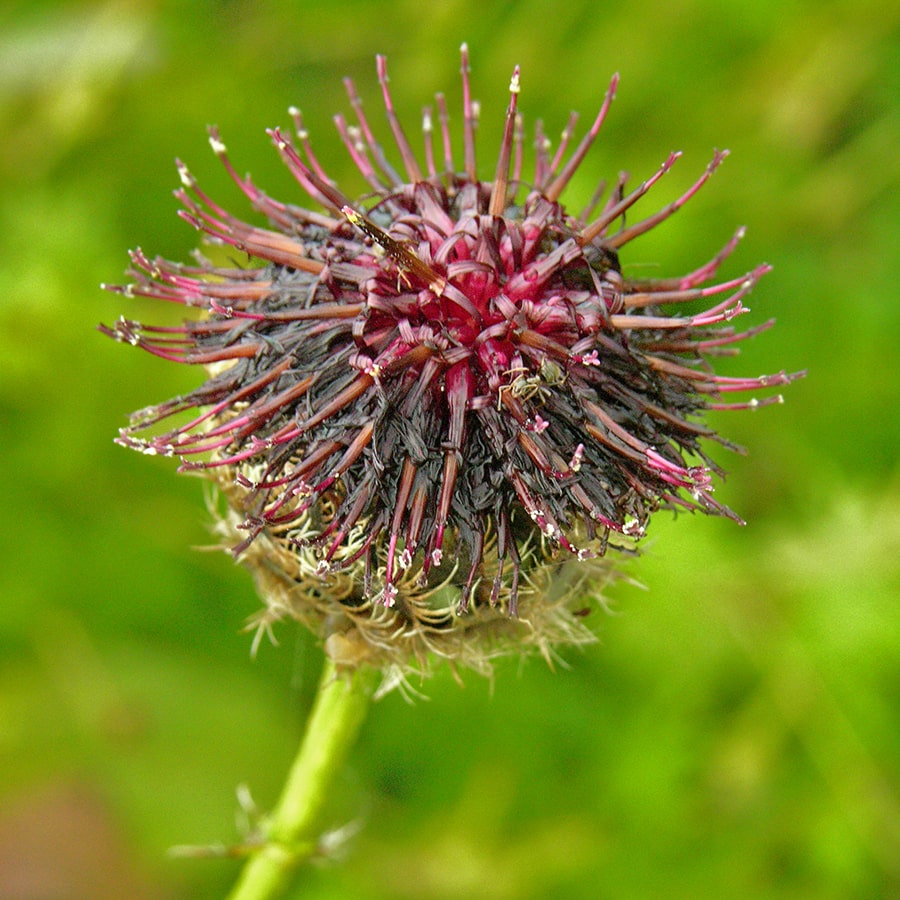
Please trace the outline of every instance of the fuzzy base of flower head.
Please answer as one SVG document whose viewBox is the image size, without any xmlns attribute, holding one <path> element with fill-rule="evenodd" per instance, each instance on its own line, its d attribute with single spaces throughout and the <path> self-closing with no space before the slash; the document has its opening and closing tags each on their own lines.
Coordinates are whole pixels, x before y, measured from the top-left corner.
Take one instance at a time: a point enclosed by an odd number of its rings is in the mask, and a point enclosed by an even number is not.
<svg viewBox="0 0 900 900">
<path fill-rule="evenodd" d="M 553 665 L 558 647 L 587 645 L 597 640 L 586 616 L 593 610 L 606 607 L 603 591 L 610 581 L 622 578 L 621 559 L 615 568 L 609 559 L 599 557 L 586 562 L 564 557 L 548 546 L 535 548 L 533 560 L 527 557 L 524 567 L 528 573 L 519 587 L 520 616 L 508 616 L 508 585 L 498 602 L 491 603 L 486 586 L 492 583 L 498 558 L 489 547 L 485 556 L 484 577 L 466 614 L 459 615 L 460 588 L 457 564 L 442 567 L 425 587 L 408 571 L 398 583 L 394 605 L 390 607 L 360 591 L 364 576 L 361 562 L 330 577 L 320 574 L 313 553 L 300 553 L 279 535 L 266 531 L 247 547 L 240 559 L 252 574 L 265 606 L 247 625 L 255 632 L 254 647 L 283 619 L 296 619 L 322 640 L 325 651 L 341 670 L 368 664 L 404 681 L 409 675 L 428 676 L 436 662 L 446 661 L 455 669 L 469 669 L 490 677 L 495 659 L 502 656 L 538 654 Z M 217 518 L 216 531 L 228 548 L 241 538 L 241 516 L 229 507 Z"/>
<path fill-rule="evenodd" d="M 534 173 L 525 178 L 518 68 L 514 71 L 493 180 L 479 180 L 475 149 L 477 105 L 471 98 L 467 50 L 463 48 L 463 166 L 454 164 L 448 107 L 441 94 L 423 116 L 423 167 L 394 112 L 384 58 L 376 63 L 387 118 L 401 164 L 398 171 L 378 142 L 353 83 L 345 82 L 356 122 L 335 121 L 348 152 L 372 190 L 356 203 L 340 192 L 313 152 L 299 112 L 294 110 L 296 141 L 277 128 L 269 133 L 285 163 L 321 212 L 274 200 L 235 171 L 217 131 L 210 131 L 213 150 L 270 229 L 247 224 L 210 199 L 180 162 L 182 216 L 213 242 L 249 254 L 248 266 L 220 267 L 200 257 L 193 267 L 132 253 L 134 284 L 113 290 L 179 303 L 205 313 L 177 328 L 155 327 L 124 319 L 104 332 L 165 359 L 206 367 L 206 383 L 189 394 L 137 413 L 119 441 L 145 453 L 180 457 L 183 468 L 212 476 L 229 503 L 220 527 L 237 557 L 252 569 L 267 603 L 261 625 L 287 615 L 308 623 L 337 660 L 424 669 L 431 654 L 482 670 L 499 653 L 535 649 L 549 657 L 553 646 L 590 639 L 581 619 L 585 596 L 611 576 L 607 548 L 640 539 L 656 509 L 693 509 L 741 520 L 713 497 L 713 474 L 722 474 L 703 447 L 710 440 L 729 445 L 701 421 L 706 409 L 750 409 L 780 401 L 780 395 L 725 402 L 727 394 L 786 384 L 803 373 L 740 378 L 715 375 L 712 361 L 773 322 L 740 332 L 730 323 L 749 311 L 743 302 L 768 265 L 716 283 L 715 274 L 744 234 L 740 230 L 709 262 L 679 278 L 633 279 L 619 261 L 624 247 L 683 207 L 727 156 L 719 151 L 692 187 L 658 212 L 626 225 L 625 215 L 676 164 L 677 153 L 631 192 L 624 174 L 575 215 L 560 200 L 600 130 L 616 92 L 614 77 L 596 119 L 573 149 L 574 115 L 553 155 L 538 123 Z M 679 304 L 707 304 L 700 313 L 678 314 Z M 156 434 L 171 417 L 182 423 Z"/>
</svg>

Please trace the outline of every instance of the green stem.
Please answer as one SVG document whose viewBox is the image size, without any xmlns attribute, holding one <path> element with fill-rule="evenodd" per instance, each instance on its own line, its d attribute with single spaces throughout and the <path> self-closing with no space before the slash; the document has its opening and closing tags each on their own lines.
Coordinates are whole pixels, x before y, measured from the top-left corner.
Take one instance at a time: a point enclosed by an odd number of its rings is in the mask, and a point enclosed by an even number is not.
<svg viewBox="0 0 900 900">
<path fill-rule="evenodd" d="M 316 698 L 303 739 L 280 798 L 268 822 L 265 842 L 247 862 L 228 900 L 262 900 L 279 896 L 290 884 L 296 868 L 316 851 L 319 838 L 319 817 L 334 780 L 343 767 L 344 761 L 362 725 L 372 695 L 374 672 L 364 669 L 345 675 L 337 673 L 333 662 L 326 658 Z"/>
</svg>

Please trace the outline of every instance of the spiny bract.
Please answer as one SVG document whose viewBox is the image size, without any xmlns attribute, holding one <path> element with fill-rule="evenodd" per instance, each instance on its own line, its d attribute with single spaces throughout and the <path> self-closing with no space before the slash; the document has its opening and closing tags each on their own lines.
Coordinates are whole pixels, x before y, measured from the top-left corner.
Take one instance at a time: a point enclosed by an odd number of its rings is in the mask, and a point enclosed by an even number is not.
<svg viewBox="0 0 900 900">
<path fill-rule="evenodd" d="M 147 453 L 180 457 L 183 469 L 211 473 L 229 502 L 220 527 L 255 573 L 268 603 L 261 624 L 291 614 L 314 627 L 338 661 L 424 662 L 430 650 L 476 666 L 503 649 L 585 640 L 583 578 L 597 586 L 611 569 L 603 560 L 610 534 L 642 537 L 651 511 L 682 506 L 737 518 L 712 497 L 711 472 L 719 472 L 700 444 L 719 437 L 697 419 L 702 410 L 759 406 L 781 397 L 726 403 L 721 396 L 790 382 L 795 374 L 735 379 L 714 374 L 708 359 L 773 323 L 738 333 L 728 322 L 746 311 L 742 300 L 769 266 L 710 284 L 743 233 L 741 229 L 711 261 L 682 277 L 648 280 L 625 276 L 618 256 L 625 245 L 672 215 L 703 185 L 727 154 L 719 151 L 688 192 L 653 215 L 626 226 L 625 213 L 671 168 L 679 153 L 630 193 L 624 175 L 577 216 L 567 212 L 559 200 L 601 128 L 617 88 L 614 76 L 596 120 L 571 153 L 574 113 L 553 156 L 538 125 L 535 173 L 524 179 L 518 68 L 514 71 L 494 179 L 478 180 L 475 151 L 477 104 L 471 99 L 467 48 L 462 49 L 463 167 L 455 165 L 444 96 L 436 96 L 437 134 L 431 109 L 424 110 L 424 169 L 393 111 L 384 57 L 377 57 L 378 78 L 402 169 L 395 169 L 374 134 L 352 81 L 345 81 L 356 124 L 334 119 L 344 144 L 372 192 L 354 203 L 330 180 L 310 145 L 299 111 L 292 109 L 297 140 L 277 128 L 268 132 L 284 162 L 321 212 L 274 200 L 234 170 L 215 128 L 209 133 L 213 150 L 269 228 L 244 223 L 210 199 L 180 162 L 182 216 L 213 242 L 247 253 L 247 265 L 222 267 L 202 258 L 192 267 L 132 252 L 134 284 L 112 290 L 171 301 L 205 312 L 179 327 L 155 327 L 124 319 L 104 332 L 169 360 L 206 366 L 207 382 L 187 395 L 137 413 L 119 441 Z M 667 313 L 678 305 L 708 298 L 709 308 L 694 314 Z M 157 424 L 175 415 L 180 424 L 160 434 Z"/>
</svg>

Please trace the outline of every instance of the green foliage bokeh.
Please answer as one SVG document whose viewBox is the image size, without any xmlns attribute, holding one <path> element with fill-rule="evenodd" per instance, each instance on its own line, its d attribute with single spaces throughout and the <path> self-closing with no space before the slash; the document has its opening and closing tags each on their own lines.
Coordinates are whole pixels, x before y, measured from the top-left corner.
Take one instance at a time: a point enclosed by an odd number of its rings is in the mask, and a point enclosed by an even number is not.
<svg viewBox="0 0 900 900">
<path fill-rule="evenodd" d="M 718 455 L 731 476 L 719 493 L 751 523 L 660 515 L 632 573 L 648 590 L 621 585 L 612 594 L 613 617 L 596 616 L 601 642 L 550 671 L 541 661 L 500 665 L 492 685 L 470 675 L 461 688 L 445 673 L 423 687 L 429 698 L 409 706 L 395 693 L 374 707 L 347 777 L 334 798 L 334 823 L 362 825 L 344 861 L 303 875 L 303 897 L 877 897 L 900 893 L 900 686 L 898 414 L 900 299 L 900 11 L 886 0 L 774 3 L 639 0 L 630 4 L 507 2 L 117 2 L 10 3 L 0 13 L 0 529 L 0 897 L 186 897 L 222 895 L 238 864 L 170 858 L 170 845 L 236 842 L 234 788 L 245 781 L 263 809 L 271 805 L 300 735 L 318 672 L 319 649 L 290 625 L 251 662 L 243 622 L 258 606 L 248 577 L 223 555 L 191 549 L 210 543 L 202 482 L 175 476 L 172 461 L 144 459 L 111 444 L 128 412 L 191 388 L 197 374 L 113 344 L 92 330 L 98 320 L 177 318 L 179 311 L 99 292 L 98 282 L 119 282 L 129 246 L 185 260 L 197 235 L 175 216 L 173 156 L 183 158 L 208 192 L 239 214 L 250 213 L 207 147 L 205 125 L 218 123 L 233 161 L 278 198 L 304 202 L 263 132 L 301 105 L 319 157 L 349 195 L 364 189 L 330 123 L 347 105 L 340 76 L 353 75 L 382 134 L 373 55 L 388 54 L 394 98 L 411 135 L 421 106 L 439 89 L 458 102 L 458 45 L 467 40 L 483 117 L 478 137 L 484 171 L 491 171 L 513 64 L 522 66 L 521 110 L 556 135 L 574 108 L 589 122 L 614 71 L 623 79 L 611 115 L 567 199 L 579 208 L 599 180 L 627 169 L 640 180 L 677 147 L 685 156 L 641 207 L 650 212 L 680 193 L 721 145 L 733 154 L 700 195 L 661 230 L 629 247 L 625 261 L 675 275 L 706 261 L 741 223 L 749 232 L 725 273 L 734 276 L 765 259 L 776 267 L 749 298 L 756 322 L 775 315 L 779 326 L 745 346 L 729 373 L 810 369 L 778 408 L 716 415 L 715 426 L 751 451 L 748 456 Z"/>
</svg>

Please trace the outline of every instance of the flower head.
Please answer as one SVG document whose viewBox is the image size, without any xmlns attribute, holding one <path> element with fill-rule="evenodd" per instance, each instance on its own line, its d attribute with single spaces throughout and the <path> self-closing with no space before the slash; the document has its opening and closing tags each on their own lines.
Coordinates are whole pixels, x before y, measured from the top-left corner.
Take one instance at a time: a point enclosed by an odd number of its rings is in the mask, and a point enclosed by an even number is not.
<svg viewBox="0 0 900 900">
<path fill-rule="evenodd" d="M 332 655 L 421 660 L 429 650 L 479 662 L 486 651 L 467 657 L 473 631 L 489 626 L 491 654 L 499 634 L 541 647 L 586 636 L 568 602 L 580 592 L 565 588 L 572 576 L 597 575 L 611 535 L 638 539 L 654 509 L 681 507 L 738 518 L 714 499 L 711 473 L 721 474 L 702 446 L 719 437 L 699 419 L 704 410 L 765 405 L 781 396 L 727 403 L 723 396 L 789 383 L 796 375 L 733 378 L 715 375 L 709 360 L 772 322 L 739 333 L 730 322 L 747 311 L 742 301 L 769 266 L 718 282 L 713 279 L 743 233 L 741 229 L 710 262 L 681 277 L 650 280 L 624 275 L 619 255 L 627 244 L 671 216 L 701 188 L 727 154 L 718 151 L 689 191 L 659 211 L 626 225 L 625 214 L 670 170 L 678 153 L 632 191 L 623 176 L 577 216 L 567 211 L 560 198 L 594 142 L 616 93 L 613 77 L 599 114 L 573 149 L 574 115 L 553 155 L 538 126 L 535 172 L 523 176 L 523 130 L 518 110 L 519 70 L 514 71 L 494 175 L 480 181 L 475 155 L 477 107 L 470 94 L 467 51 L 463 46 L 463 164 L 454 163 L 447 107 L 441 95 L 423 117 L 424 166 L 394 113 L 384 57 L 376 60 L 384 105 L 399 159 L 398 169 L 379 144 L 352 81 L 345 81 L 356 124 L 335 117 L 339 134 L 372 193 L 357 202 L 343 195 L 315 156 L 299 112 L 293 109 L 296 139 L 278 128 L 269 132 L 278 152 L 317 210 L 274 200 L 234 170 L 217 130 L 210 130 L 212 148 L 268 227 L 247 224 L 211 200 L 180 162 L 182 216 L 210 241 L 248 254 L 247 265 L 223 267 L 201 258 L 191 267 L 132 252 L 134 284 L 112 290 L 176 302 L 204 313 L 178 327 L 155 327 L 124 319 L 103 332 L 169 360 L 205 366 L 208 380 L 189 394 L 137 413 L 118 441 L 146 453 L 180 457 L 183 468 L 213 475 L 229 502 L 222 529 L 237 537 L 234 552 L 253 567 L 268 599 L 268 619 L 289 613 L 310 622 L 329 642 Z M 702 312 L 680 313 L 679 305 L 701 301 Z"/>
</svg>

